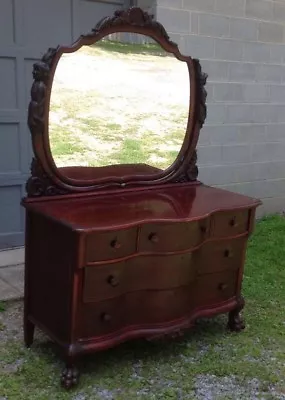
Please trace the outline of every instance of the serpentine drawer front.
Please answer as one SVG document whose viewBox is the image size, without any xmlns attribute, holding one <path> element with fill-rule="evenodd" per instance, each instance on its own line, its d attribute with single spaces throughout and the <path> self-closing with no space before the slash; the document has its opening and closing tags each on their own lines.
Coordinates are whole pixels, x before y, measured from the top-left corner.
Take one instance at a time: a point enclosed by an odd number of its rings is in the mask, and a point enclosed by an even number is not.
<svg viewBox="0 0 285 400">
<path fill-rule="evenodd" d="M 212 232 L 212 236 L 217 238 L 224 237 L 228 237 L 238 235 L 244 233 L 248 231 L 249 221 L 249 214 L 248 210 L 244 210 L 240 211 L 230 212 L 226 212 L 220 213 L 222 212 L 215 213 L 213 217 Z"/>
<path fill-rule="evenodd" d="M 95 302 L 119 296 L 126 293 L 139 290 L 159 290 L 175 288 L 181 286 L 190 284 L 194 279 L 195 275 L 195 271 L 191 263 L 192 257 L 191 253 L 168 256 L 141 256 L 132 258 L 121 262 L 100 266 L 90 266 L 85 268 L 83 295 L 83 302 Z"/>
<path fill-rule="evenodd" d="M 206 238 L 209 230 L 210 220 L 209 218 L 197 221 L 182 223 L 168 223 L 146 224 L 142 226 L 139 239 L 139 251 L 160 252 L 170 252 L 186 250 L 196 246 L 203 242 Z"/>
<path fill-rule="evenodd" d="M 135 253 L 136 249 L 137 237 L 137 227 L 133 228 L 115 231 L 93 233 L 88 235 L 86 241 L 86 262 L 93 262 L 119 258 L 127 256 Z"/>
<path fill-rule="evenodd" d="M 78 336 L 82 338 L 90 336 L 103 335 L 127 327 L 131 327 L 138 324 L 143 325 L 165 323 L 188 315 L 195 310 L 210 304 L 215 305 L 226 301 L 235 295 L 237 276 L 237 272 L 231 272 L 221 273 L 200 277 L 197 281 L 193 281 L 190 285 L 170 290 L 149 290 L 130 292 L 112 299 L 96 303 L 89 303 L 82 306 L 78 315 Z"/>
<path fill-rule="evenodd" d="M 236 239 L 215 241 L 217 240 L 207 242 L 193 253 L 193 265 L 195 265 L 196 270 L 199 275 L 210 274 L 221 271 L 235 270 L 241 267 L 243 263 L 247 240 L 246 236 Z"/>
</svg>

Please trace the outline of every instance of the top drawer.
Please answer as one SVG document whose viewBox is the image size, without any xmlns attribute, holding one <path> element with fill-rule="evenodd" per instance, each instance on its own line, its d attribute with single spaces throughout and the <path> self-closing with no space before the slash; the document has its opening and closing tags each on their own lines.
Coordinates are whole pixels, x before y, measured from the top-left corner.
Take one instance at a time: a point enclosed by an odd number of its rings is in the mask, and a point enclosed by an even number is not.
<svg viewBox="0 0 285 400">
<path fill-rule="evenodd" d="M 126 229 L 118 231 L 100 232 L 88 235 L 86 241 L 86 262 L 88 263 L 92 262 L 110 260 L 119 258 L 127 256 L 132 254 L 136 252 L 137 230 L 136 226 L 135 228 Z"/>
<path fill-rule="evenodd" d="M 168 223 L 146 224 L 141 227 L 139 238 L 139 251 L 144 252 L 172 252 L 190 249 L 202 243 L 207 237 L 209 230 L 209 219 L 203 219 L 203 220 L 184 223 Z"/>
<path fill-rule="evenodd" d="M 211 236 L 216 238 L 234 236 L 244 233 L 248 232 L 249 220 L 249 210 L 240 210 L 242 211 L 219 212 L 213 215 L 213 223 L 211 231 Z"/>
</svg>

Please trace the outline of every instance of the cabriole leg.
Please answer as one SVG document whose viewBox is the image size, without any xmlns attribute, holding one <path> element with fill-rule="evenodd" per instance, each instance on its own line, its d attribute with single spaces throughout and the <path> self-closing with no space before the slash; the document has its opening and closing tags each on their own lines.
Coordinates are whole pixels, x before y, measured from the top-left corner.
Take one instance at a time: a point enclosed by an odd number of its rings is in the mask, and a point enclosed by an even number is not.
<svg viewBox="0 0 285 400">
<path fill-rule="evenodd" d="M 243 308 L 244 308 L 245 302 L 243 297 L 240 297 L 238 301 L 237 307 L 233 310 L 229 312 L 228 327 L 231 331 L 235 332 L 239 332 L 245 329 L 245 325 L 241 317 L 240 313 Z"/>
<path fill-rule="evenodd" d="M 66 389 L 70 389 L 74 387 L 78 384 L 79 380 L 79 372 L 75 365 L 74 358 L 69 358 L 71 359 L 67 359 L 65 367 L 62 372 L 61 377 L 61 385 Z"/>
</svg>

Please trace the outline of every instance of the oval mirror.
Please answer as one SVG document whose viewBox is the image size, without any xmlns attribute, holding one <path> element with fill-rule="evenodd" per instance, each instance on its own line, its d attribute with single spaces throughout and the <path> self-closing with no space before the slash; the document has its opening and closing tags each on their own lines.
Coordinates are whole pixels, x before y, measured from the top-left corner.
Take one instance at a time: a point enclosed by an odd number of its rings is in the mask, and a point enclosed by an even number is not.
<svg viewBox="0 0 285 400">
<path fill-rule="evenodd" d="M 109 35 L 89 46 L 84 45 L 76 51 L 62 54 L 56 67 L 51 91 L 49 115 L 49 145 L 55 165 L 65 177 L 73 179 L 88 180 L 110 176 L 153 175 L 167 169 L 175 162 L 183 144 L 187 128 L 190 104 L 190 81 L 187 63 L 179 60 L 171 53 L 166 52 L 160 45 L 150 38 L 136 33 L 118 33 Z"/>
</svg>

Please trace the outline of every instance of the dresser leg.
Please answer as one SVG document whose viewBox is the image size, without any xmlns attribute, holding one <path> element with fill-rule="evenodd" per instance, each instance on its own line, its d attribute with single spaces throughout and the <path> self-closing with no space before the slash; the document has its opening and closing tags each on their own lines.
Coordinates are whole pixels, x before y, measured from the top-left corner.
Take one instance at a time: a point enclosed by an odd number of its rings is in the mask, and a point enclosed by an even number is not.
<svg viewBox="0 0 285 400">
<path fill-rule="evenodd" d="M 34 339 L 34 335 L 35 325 L 30 321 L 26 318 L 24 320 L 24 340 L 26 347 L 28 347 L 29 348 L 32 344 Z"/>
<path fill-rule="evenodd" d="M 77 368 L 76 368 L 74 364 L 74 360 L 73 359 L 71 360 L 66 362 L 65 368 L 63 370 L 61 376 L 61 385 L 66 389 L 70 389 L 74 387 L 78 384 L 79 380 L 79 372 Z"/>
<path fill-rule="evenodd" d="M 241 317 L 240 312 L 244 307 L 245 303 L 244 298 L 240 296 L 237 307 L 233 310 L 229 312 L 228 327 L 231 331 L 235 332 L 239 332 L 244 329 L 245 329 L 245 325 Z"/>
</svg>

